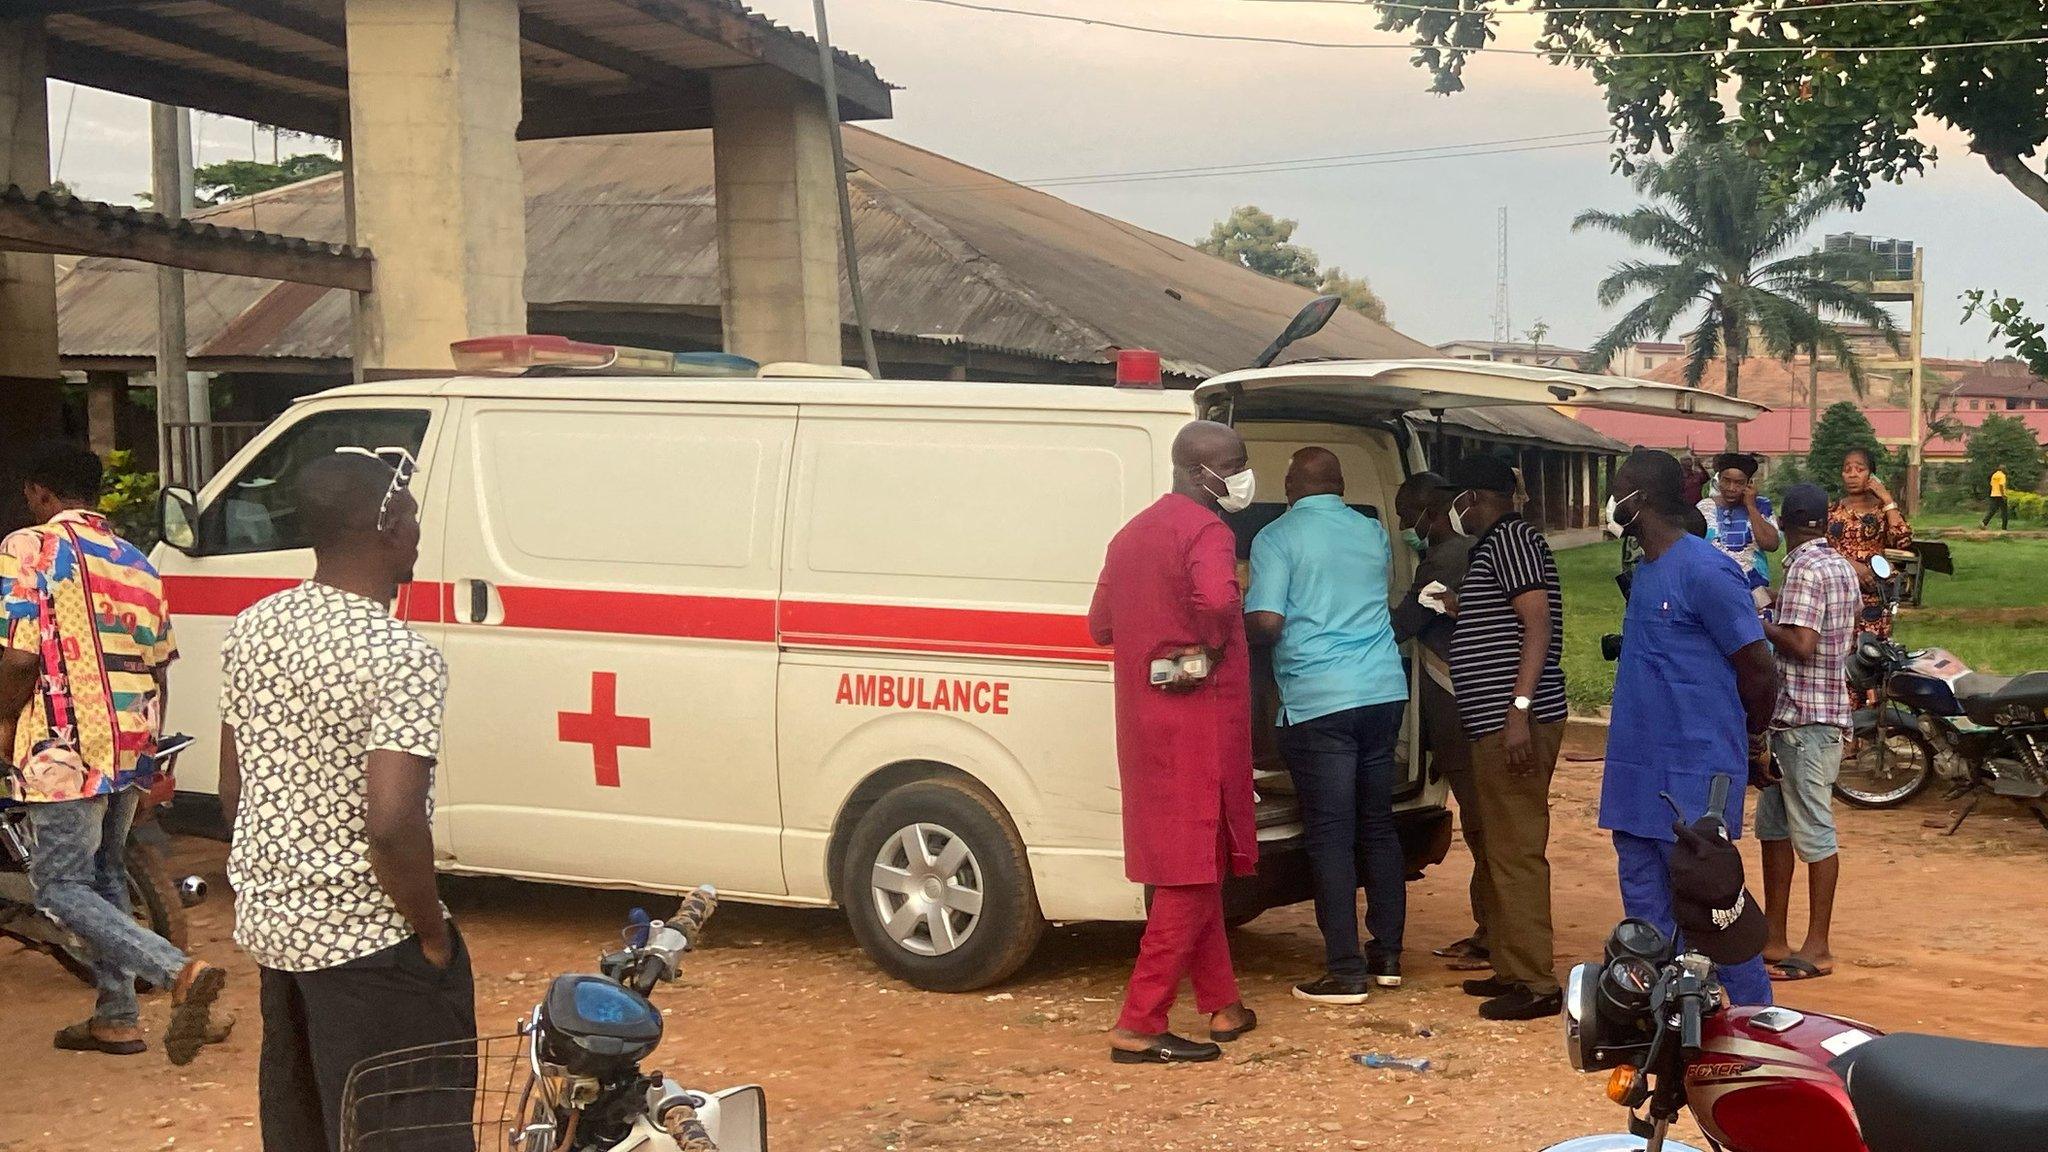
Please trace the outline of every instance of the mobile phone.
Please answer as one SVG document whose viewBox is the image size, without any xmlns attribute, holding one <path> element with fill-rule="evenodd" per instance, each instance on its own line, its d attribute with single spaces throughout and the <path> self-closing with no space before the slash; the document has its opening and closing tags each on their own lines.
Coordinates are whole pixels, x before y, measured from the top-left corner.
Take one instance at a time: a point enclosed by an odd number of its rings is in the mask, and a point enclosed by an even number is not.
<svg viewBox="0 0 2048 1152">
<path fill-rule="evenodd" d="M 1204 680 L 1211 670 L 1207 653 L 1196 652 L 1180 657 L 1164 657 L 1153 660 L 1150 666 L 1149 682 L 1155 685 L 1163 685 L 1179 678 L 1194 680 Z"/>
</svg>

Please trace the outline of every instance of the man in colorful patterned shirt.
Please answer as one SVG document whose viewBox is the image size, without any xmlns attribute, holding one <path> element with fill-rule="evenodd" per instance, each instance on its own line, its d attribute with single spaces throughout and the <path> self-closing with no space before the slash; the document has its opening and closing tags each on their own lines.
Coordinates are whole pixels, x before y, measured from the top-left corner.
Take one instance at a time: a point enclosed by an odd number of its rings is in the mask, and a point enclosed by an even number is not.
<svg viewBox="0 0 2048 1152">
<path fill-rule="evenodd" d="M 68 444 L 50 444 L 31 453 L 22 468 L 26 501 L 40 524 L 8 536 L 0 547 L 0 746 L 11 798 L 25 805 L 35 842 L 30 871 L 37 909 L 93 946 L 98 1003 L 92 1019 L 57 1033 L 56 1047 L 128 1056 L 143 1051 L 135 978 L 173 992 L 173 1011 L 164 1046 L 173 1063 L 188 1063 L 201 1046 L 226 1035 L 208 1019 L 226 972 L 188 956 L 135 922 L 128 904 L 125 847 L 141 790 L 153 780 L 168 664 L 177 656 L 160 579 L 145 557 L 94 510 L 101 479 L 101 463 L 90 451 Z"/>
<path fill-rule="evenodd" d="M 1852 717 L 1843 687 L 1862 602 L 1856 571 L 1827 539 L 1828 497 L 1819 487 L 1801 483 L 1784 492 L 1781 523 L 1789 544 L 1785 581 L 1766 634 L 1776 654 L 1781 686 L 1770 730 L 1770 747 L 1782 778 L 1764 787 L 1757 805 L 1756 831 L 1763 848 L 1766 917 L 1770 930 L 1764 955 L 1776 980 L 1812 979 L 1833 972 L 1828 933 L 1840 866 L 1830 799 Z M 1805 944 L 1795 952 L 1789 946 L 1787 918 L 1795 856 L 1807 864 L 1809 879 L 1809 922 Z"/>
</svg>

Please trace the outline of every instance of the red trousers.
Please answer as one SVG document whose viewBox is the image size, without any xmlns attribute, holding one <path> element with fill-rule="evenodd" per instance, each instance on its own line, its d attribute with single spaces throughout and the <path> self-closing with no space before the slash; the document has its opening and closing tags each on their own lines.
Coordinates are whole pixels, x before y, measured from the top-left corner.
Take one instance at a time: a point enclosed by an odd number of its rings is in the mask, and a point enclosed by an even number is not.
<svg viewBox="0 0 2048 1152">
<path fill-rule="evenodd" d="M 1155 887 L 1146 926 L 1117 1027 L 1139 1034 L 1154 1035 L 1168 1031 L 1168 1014 L 1183 978 L 1192 980 L 1198 1010 L 1209 1015 L 1239 1002 L 1241 997 L 1232 966 L 1223 914 L 1221 882 L 1201 885 Z"/>
</svg>

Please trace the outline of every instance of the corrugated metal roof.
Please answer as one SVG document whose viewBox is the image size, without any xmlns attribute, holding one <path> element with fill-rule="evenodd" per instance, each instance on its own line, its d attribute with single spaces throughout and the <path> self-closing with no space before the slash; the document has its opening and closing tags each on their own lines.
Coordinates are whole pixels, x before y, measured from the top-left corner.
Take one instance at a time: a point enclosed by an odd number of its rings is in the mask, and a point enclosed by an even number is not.
<svg viewBox="0 0 2048 1152">
<path fill-rule="evenodd" d="M 875 133 L 846 128 L 856 235 L 871 318 L 878 332 L 910 340 L 954 339 L 967 345 L 1064 363 L 1108 363 L 1122 346 L 1154 348 L 1184 377 L 1201 377 L 1250 363 L 1313 293 L 1204 254 L 1186 243 L 1130 225 Z M 710 133 L 681 132 L 522 142 L 528 229 L 527 300 L 536 307 L 715 315 L 720 299 Z M 343 293 L 278 298 L 269 283 L 194 273 L 187 283 L 193 351 L 219 357 L 347 358 L 350 325 Z M 62 350 L 66 356 L 151 356 L 154 342 L 153 278 L 111 260 L 85 260 L 59 281 Z M 325 177 L 195 215 L 204 219 L 328 240 L 344 234 L 340 178 Z M 1413 358 L 1435 356 L 1432 348 L 1346 308 L 1320 334 L 1290 348 L 1290 358 Z M 1586 426 L 1548 409 L 1491 409 L 1446 420 L 1487 434 L 1606 450 L 1621 447 Z"/>
</svg>

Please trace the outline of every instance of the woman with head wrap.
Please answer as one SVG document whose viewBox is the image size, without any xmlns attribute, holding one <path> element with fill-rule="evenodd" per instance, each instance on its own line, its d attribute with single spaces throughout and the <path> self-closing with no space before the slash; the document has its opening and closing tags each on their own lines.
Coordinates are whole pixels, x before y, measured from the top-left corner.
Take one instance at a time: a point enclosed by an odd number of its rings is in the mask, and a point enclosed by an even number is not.
<svg viewBox="0 0 2048 1152">
<path fill-rule="evenodd" d="M 1769 603 L 1770 576 L 1764 555 L 1780 547 L 1780 533 L 1772 517 L 1771 501 L 1757 492 L 1753 480 L 1760 464 L 1756 456 L 1740 453 L 1722 453 L 1712 464 L 1717 486 L 1713 494 L 1701 500 L 1698 507 L 1707 524 L 1709 540 L 1735 560 L 1746 574 L 1759 609 Z"/>
<path fill-rule="evenodd" d="M 1873 454 L 1862 447 L 1850 448 L 1844 459 L 1841 475 L 1844 494 L 1831 508 L 1828 530 L 1831 545 L 1853 564 L 1862 587 L 1866 618 L 1859 628 L 1888 638 L 1891 633 L 1892 619 L 1883 612 L 1883 599 L 1868 560 L 1888 549 L 1908 549 L 1912 543 L 1911 529 L 1893 497 L 1875 473 Z"/>
</svg>

